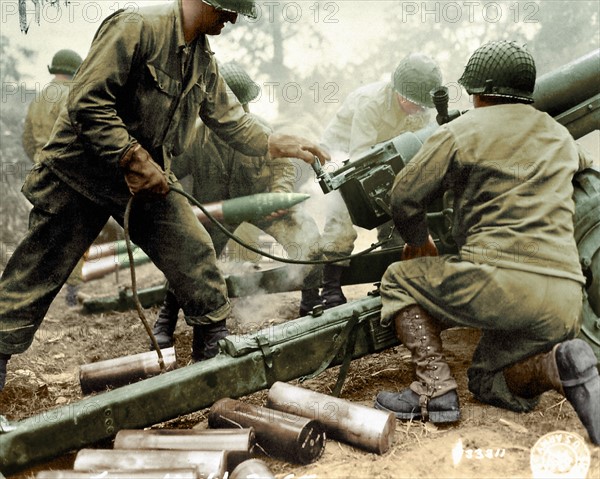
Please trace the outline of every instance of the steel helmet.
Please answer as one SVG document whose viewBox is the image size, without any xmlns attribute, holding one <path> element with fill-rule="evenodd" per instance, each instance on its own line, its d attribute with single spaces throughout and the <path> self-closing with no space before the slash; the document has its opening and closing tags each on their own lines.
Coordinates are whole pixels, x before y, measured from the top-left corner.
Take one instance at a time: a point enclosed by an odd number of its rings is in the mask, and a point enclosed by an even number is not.
<svg viewBox="0 0 600 479">
<path fill-rule="evenodd" d="M 434 89 L 442 85 L 442 76 L 441 71 L 436 62 L 426 55 L 419 53 L 411 53 L 400 61 L 392 75 L 392 82 L 395 91 L 412 102 L 430 108 L 434 106 L 430 93 Z"/>
<path fill-rule="evenodd" d="M 51 65 L 48 66 L 49 73 L 54 74 L 63 74 L 74 75 L 82 61 L 81 56 L 72 50 L 66 49 L 62 49 L 53 56 Z"/>
<path fill-rule="evenodd" d="M 479 47 L 470 58 L 461 77 L 458 81 L 466 90 L 470 94 L 500 97 L 513 98 L 528 103 L 533 103 L 532 95 L 534 90 L 536 77 L 536 69 L 533 57 L 525 48 L 512 41 L 501 40 L 487 43 Z"/>
<path fill-rule="evenodd" d="M 240 103 L 244 105 L 257 98 L 260 92 L 260 87 L 254 82 L 243 68 L 236 61 L 232 61 L 219 65 L 219 70 L 229 87 L 238 99 Z"/>
<path fill-rule="evenodd" d="M 255 0 L 201 0 L 210 5 L 221 10 L 237 13 L 253 19 L 256 19 L 258 15 Z"/>
</svg>

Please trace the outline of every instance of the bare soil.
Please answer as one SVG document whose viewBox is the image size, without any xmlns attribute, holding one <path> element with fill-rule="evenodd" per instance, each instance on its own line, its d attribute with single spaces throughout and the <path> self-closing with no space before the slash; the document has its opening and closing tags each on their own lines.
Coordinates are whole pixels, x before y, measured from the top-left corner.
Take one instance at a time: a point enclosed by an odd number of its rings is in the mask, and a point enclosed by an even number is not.
<svg viewBox="0 0 600 479">
<path fill-rule="evenodd" d="M 405 423 L 397 422 L 394 446 L 383 455 L 373 454 L 340 442 L 328 440 L 323 456 L 313 464 L 301 466 L 262 456 L 278 479 L 305 478 L 349 479 L 354 478 L 531 478 L 530 450 L 542 435 L 558 430 L 573 432 L 585 438 L 592 457 L 588 478 L 600 478 L 600 448 L 590 444 L 585 431 L 569 403 L 556 393 L 545 393 L 535 411 L 527 414 L 518 414 L 479 403 L 468 393 L 466 371 L 479 335 L 477 331 L 468 329 L 452 329 L 444 333 L 445 354 L 459 384 L 462 418 L 459 423 L 440 427 L 419 422 Z M 83 314 L 83 309 L 66 307 L 64 288 L 53 304 L 30 349 L 10 360 L 6 389 L 0 394 L 0 413 L 11 421 L 17 421 L 53 408 L 82 399 L 78 376 L 79 365 L 148 350 L 148 338 L 136 312 L 96 314 Z M 400 346 L 352 362 L 341 397 L 371 407 L 378 390 L 400 390 L 412 381 L 412 370 L 408 350 Z M 264 325 L 296 318 L 299 302 L 299 292 L 234 299 L 232 326 L 237 328 L 256 327 L 259 316 Z M 118 286 L 130 283 L 128 270 L 121 270 L 117 279 L 114 274 L 84 284 L 82 292 L 91 295 L 116 294 Z M 185 367 L 189 359 L 191 329 L 180 319 L 176 333 L 177 367 Z M 175 428 L 207 428 L 207 409 L 155 426 Z M 328 394 L 336 382 L 338 368 L 332 368 L 301 386 Z M 16 479 L 33 478 L 39 469 L 70 469 L 75 455 L 70 454 L 12 477 Z M 140 288 L 163 282 L 162 274 L 152 265 L 143 265 L 136 269 Z M 349 300 L 360 298 L 373 288 L 370 284 L 344 288 Z M 258 405 L 266 402 L 266 390 L 242 399 Z M 157 307 L 145 311 L 150 322 L 155 321 Z"/>
</svg>

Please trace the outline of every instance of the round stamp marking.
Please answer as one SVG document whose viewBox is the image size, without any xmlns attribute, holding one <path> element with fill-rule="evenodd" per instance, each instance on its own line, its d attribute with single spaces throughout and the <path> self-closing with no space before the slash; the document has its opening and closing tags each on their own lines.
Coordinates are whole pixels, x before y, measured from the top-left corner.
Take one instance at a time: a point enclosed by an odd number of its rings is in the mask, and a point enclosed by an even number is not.
<svg viewBox="0 0 600 479">
<path fill-rule="evenodd" d="M 586 477 L 590 466 L 591 458 L 590 452 L 583 438 L 577 434 L 559 430 L 547 434 L 538 439 L 531 450 L 530 463 L 532 474 L 534 479 L 546 479 L 581 478 Z"/>
</svg>

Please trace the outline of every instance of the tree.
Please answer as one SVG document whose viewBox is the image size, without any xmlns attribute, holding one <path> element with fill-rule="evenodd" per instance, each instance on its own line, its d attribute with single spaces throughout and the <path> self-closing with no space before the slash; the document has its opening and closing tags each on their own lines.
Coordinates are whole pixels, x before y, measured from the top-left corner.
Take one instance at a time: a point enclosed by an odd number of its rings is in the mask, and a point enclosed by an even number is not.
<svg viewBox="0 0 600 479">
<path fill-rule="evenodd" d="M 563 2 L 544 0 L 540 2 L 539 19 L 540 27 L 531 44 L 531 51 L 535 58 L 539 73 L 545 73 L 553 70 L 599 47 L 600 33 L 599 21 L 600 11 L 600 3 L 596 0 L 580 0 L 569 2 Z"/>
</svg>

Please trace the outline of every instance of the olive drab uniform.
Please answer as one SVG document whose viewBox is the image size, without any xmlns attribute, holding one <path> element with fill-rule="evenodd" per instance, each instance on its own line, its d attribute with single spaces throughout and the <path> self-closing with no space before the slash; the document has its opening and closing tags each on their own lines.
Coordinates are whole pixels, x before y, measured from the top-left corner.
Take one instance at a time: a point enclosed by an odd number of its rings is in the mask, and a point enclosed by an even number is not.
<svg viewBox="0 0 600 479">
<path fill-rule="evenodd" d="M 49 139 L 55 122 L 60 110 L 60 106 L 66 101 L 70 88 L 71 81 L 59 79 L 52 79 L 43 89 L 40 93 L 29 105 L 24 124 L 22 141 L 24 149 L 28 156 L 34 163 L 38 163 L 40 159 L 40 152 Z"/>
<path fill-rule="evenodd" d="M 35 164 L 39 163 L 41 151 L 43 147 L 48 141 L 61 107 L 66 102 L 70 87 L 71 81 L 60 79 L 54 79 L 45 86 L 40 95 L 30 103 L 25 120 L 22 141 L 24 149 L 28 156 Z M 65 284 L 75 287 L 83 283 L 82 273 L 85 260 L 85 256 L 80 258 L 77 264 L 68 278 Z M 72 301 L 77 301 L 74 297 Z"/>
<path fill-rule="evenodd" d="M 193 180 L 192 195 L 201 202 L 206 203 L 260 193 L 268 192 L 293 193 L 296 170 L 291 161 L 286 158 L 272 159 L 268 156 L 247 156 L 235 150 L 202 124 L 197 127 L 197 141 L 182 155 L 173 160 L 172 171 L 180 180 L 191 174 Z M 298 260 L 315 259 L 319 257 L 319 244 L 320 236 L 318 227 L 312 217 L 308 216 L 300 205 L 291 209 L 284 216 L 272 219 L 266 218 L 255 220 L 249 222 L 272 236 L 279 242 L 292 258 Z M 320 274 L 317 268 L 298 265 L 298 273 L 305 277 L 306 287 L 320 287 Z M 209 232 L 218 255 L 222 252 L 229 238 L 215 225 L 204 225 Z M 230 231 L 234 231 L 238 224 L 226 224 Z"/>
<path fill-rule="evenodd" d="M 41 154 L 40 162 L 26 179 L 23 191 L 34 206 L 29 232 L 12 256 L 0 281 L 0 354 L 15 354 L 27 349 L 51 302 L 78 260 L 96 237 L 111 215 L 122 224 L 126 205 L 131 195 L 118 162 L 133 145 L 140 143 L 168 173 L 171 158 L 182 153 L 193 142 L 195 122 L 198 118 L 237 149 L 249 155 L 266 155 L 268 131 L 245 113 L 239 103 L 231 103 L 206 37 L 202 34 L 188 46 L 184 40 L 180 1 L 142 8 L 135 12 L 118 11 L 103 22 L 96 33 L 89 53 L 78 71 L 66 105 L 61 111 L 51 140 Z M 208 324 L 225 319 L 231 311 L 225 283 L 216 263 L 215 252 L 208 234 L 199 223 L 186 199 L 171 191 L 166 197 L 135 196 L 132 204 L 130 226 L 131 239 L 145 251 L 174 287 L 189 324 Z"/>
<path fill-rule="evenodd" d="M 455 196 L 453 235 L 458 246 L 458 254 L 435 257 L 423 257 L 391 264 L 382 279 L 382 322 L 388 323 L 405 307 L 417 304 L 446 326 L 464 326 L 482 329 L 482 335 L 468 373 L 470 390 L 479 400 L 518 411 L 529 411 L 537 401 L 516 396 L 508 389 L 502 372 L 504 368 L 534 354 L 548 350 L 556 343 L 575 336 L 579 328 L 584 278 L 581 272 L 573 231 L 572 175 L 592 164 L 578 148 L 568 131 L 549 116 L 528 105 L 516 103 L 478 108 L 441 127 L 430 137 L 410 163 L 397 177 L 392 190 L 392 206 L 395 223 L 406 241 L 417 246 L 427 240 L 426 206 L 440 186 L 453 191 Z M 498 142 L 503 137 L 511 141 Z"/>
</svg>

